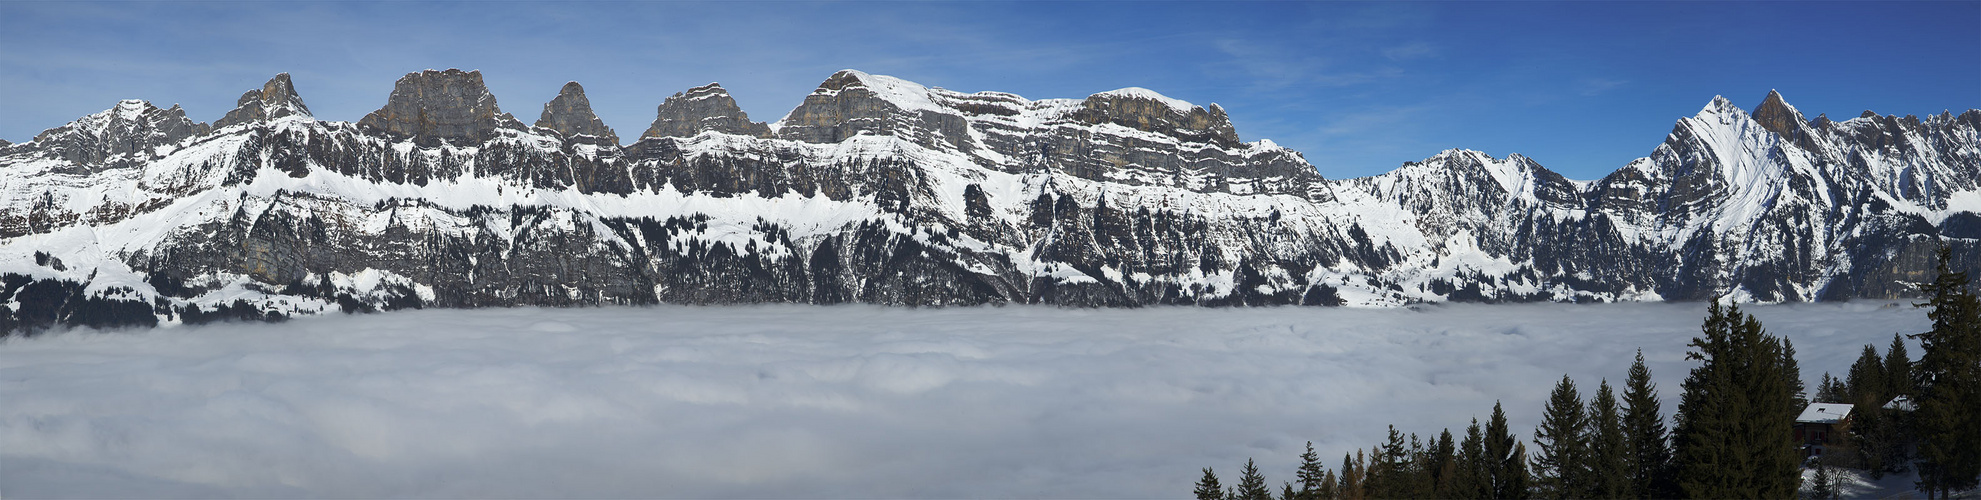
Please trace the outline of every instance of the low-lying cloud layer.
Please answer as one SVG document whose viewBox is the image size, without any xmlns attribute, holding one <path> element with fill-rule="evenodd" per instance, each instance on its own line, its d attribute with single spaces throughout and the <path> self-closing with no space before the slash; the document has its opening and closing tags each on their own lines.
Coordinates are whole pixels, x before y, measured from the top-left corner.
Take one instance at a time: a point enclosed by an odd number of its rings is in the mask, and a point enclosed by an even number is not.
<svg viewBox="0 0 1981 500">
<path fill-rule="evenodd" d="M 1705 311 L 1700 304 L 1469 306 L 1376 310 L 1306 308 L 1073 310 L 1030 307 L 919 309 L 805 306 L 454 310 L 301 319 L 280 325 L 243 324 L 102 333 L 77 332 L 0 342 L 0 493 L 10 497 L 1173 497 L 1186 495 L 1204 465 L 1232 477 L 1246 457 L 1256 457 L 1274 485 L 1287 479 L 1306 439 L 1336 466 L 1342 453 L 1378 442 L 1388 423 L 1410 433 L 1456 432 L 1503 399 L 1517 432 L 1530 433 L 1549 389 L 1566 372 L 1590 390 L 1603 377 L 1619 383 L 1636 349 L 1642 346 L 1670 410 L 1689 362 L 1682 356 Z M 1920 309 L 1859 303 L 1753 307 L 1771 331 L 1795 341 L 1806 380 L 1844 371 L 1863 346 L 1928 328 Z"/>
</svg>

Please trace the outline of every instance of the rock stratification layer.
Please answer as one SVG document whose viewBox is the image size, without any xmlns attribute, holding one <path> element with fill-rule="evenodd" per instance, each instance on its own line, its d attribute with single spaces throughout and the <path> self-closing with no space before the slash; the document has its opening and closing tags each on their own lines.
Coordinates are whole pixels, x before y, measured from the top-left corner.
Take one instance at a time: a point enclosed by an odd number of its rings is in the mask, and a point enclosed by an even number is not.
<svg viewBox="0 0 1981 500">
<path fill-rule="evenodd" d="M 491 139 L 497 129 L 522 129 L 522 124 L 511 115 L 501 112 L 493 95 L 486 89 L 480 72 L 451 69 L 443 71 L 429 70 L 407 75 L 398 80 L 385 106 L 367 115 L 356 124 L 361 128 L 396 138 L 413 138 L 433 140 L 451 140 L 466 145 Z"/>
<path fill-rule="evenodd" d="M 1734 300 L 1772 302 L 1907 297 L 1931 275 L 1933 251 L 1947 245 L 1965 270 L 1981 269 L 1981 112 L 1807 120 L 1773 92 L 1751 113 L 1720 97 L 1677 125 L 1649 154 L 1596 181 L 1571 181 L 1528 158 L 1453 149 L 1372 178 L 1326 180 L 1298 154 L 1267 141 L 1243 142 L 1219 106 L 1199 106 L 1132 87 L 1073 99 L 1034 100 L 999 92 L 961 93 L 849 70 L 833 74 L 776 124 L 751 123 L 724 89 L 712 84 L 668 96 L 640 140 L 621 146 L 575 83 L 564 86 L 532 128 L 501 112 L 475 72 L 449 70 L 412 73 L 399 81 L 384 107 L 355 123 L 316 120 L 284 74 L 247 93 L 215 128 L 188 120 L 183 110 L 131 100 L 0 150 L 0 333 L 69 325 L 149 325 L 417 307 L 771 302 L 936 305 L 1040 303 L 1076 306 L 1205 305 L 1394 305 L 1425 301 Z"/>
<path fill-rule="evenodd" d="M 597 117 L 581 85 L 576 82 L 569 82 L 562 87 L 558 95 L 545 105 L 542 114 L 534 126 L 552 129 L 567 137 L 589 136 L 601 139 L 603 144 L 615 146 L 619 144 L 619 137 Z"/>
<path fill-rule="evenodd" d="M 727 91 L 716 82 L 702 86 L 694 87 L 666 98 L 658 107 L 656 119 L 641 138 L 679 137 L 692 137 L 705 131 L 754 137 L 769 137 L 772 133 L 767 125 L 760 122 L 751 122 Z"/>
</svg>

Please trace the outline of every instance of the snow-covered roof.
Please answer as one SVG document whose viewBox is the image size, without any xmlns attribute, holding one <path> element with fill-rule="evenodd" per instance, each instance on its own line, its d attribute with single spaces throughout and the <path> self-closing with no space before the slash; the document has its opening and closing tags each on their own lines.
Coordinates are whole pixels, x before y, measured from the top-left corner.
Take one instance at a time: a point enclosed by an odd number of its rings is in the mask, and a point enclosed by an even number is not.
<svg viewBox="0 0 1981 500">
<path fill-rule="evenodd" d="M 1901 395 L 1893 399 L 1884 405 L 1883 408 L 1887 409 L 1905 411 L 1915 411 L 1916 405 L 1906 396 Z"/>
<path fill-rule="evenodd" d="M 1831 424 L 1839 423 L 1848 416 L 1854 406 L 1850 404 L 1818 403 L 1811 403 L 1796 419 L 1796 423 L 1808 423 Z"/>
</svg>

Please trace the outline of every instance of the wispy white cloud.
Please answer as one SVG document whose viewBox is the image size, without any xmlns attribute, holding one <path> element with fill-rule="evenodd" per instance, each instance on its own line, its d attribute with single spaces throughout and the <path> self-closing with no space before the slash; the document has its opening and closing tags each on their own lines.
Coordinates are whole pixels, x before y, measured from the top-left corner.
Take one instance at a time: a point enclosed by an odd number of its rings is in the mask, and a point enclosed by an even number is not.
<svg viewBox="0 0 1981 500">
<path fill-rule="evenodd" d="M 1586 77 L 1577 80 L 1574 86 L 1577 93 L 1583 96 L 1596 96 L 1628 84 L 1627 80 L 1611 78 Z"/>
<path fill-rule="evenodd" d="M 1420 41 L 1414 41 L 1405 44 L 1389 47 L 1381 50 L 1381 54 L 1387 58 L 1398 61 L 1414 59 L 1435 57 L 1439 55 L 1438 47 L 1428 42 Z"/>
<path fill-rule="evenodd" d="M 1089 310 L 1019 307 L 918 310 L 869 307 L 686 307 L 430 311 L 129 332 L 69 333 L 0 342 L 0 481 L 9 496 L 222 497 L 1178 497 L 1207 465 L 1229 475 L 1247 457 L 1256 457 L 1271 480 L 1288 479 L 1303 442 L 1311 439 L 1328 458 L 1377 442 L 1388 423 L 1415 433 L 1459 428 L 1503 399 L 1519 434 L 1527 435 L 1553 382 L 1566 373 L 1587 384 L 1620 379 L 1635 349 L 1642 346 L 1668 401 L 1688 367 L 1682 344 L 1696 332 L 1703 308 L 1695 304 L 1455 306 L 1386 310 L 1297 308 Z M 1771 330 L 1795 340 L 1806 379 L 1844 370 L 1862 345 L 1926 327 L 1919 311 L 1861 303 L 1754 307 Z"/>
</svg>

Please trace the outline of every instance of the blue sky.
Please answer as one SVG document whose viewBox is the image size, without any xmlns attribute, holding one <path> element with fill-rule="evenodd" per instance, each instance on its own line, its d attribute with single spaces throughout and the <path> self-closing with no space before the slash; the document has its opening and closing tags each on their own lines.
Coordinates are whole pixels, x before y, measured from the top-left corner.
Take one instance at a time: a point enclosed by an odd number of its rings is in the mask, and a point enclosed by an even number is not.
<svg viewBox="0 0 1981 500">
<path fill-rule="evenodd" d="M 1867 109 L 1902 116 L 1981 107 L 1981 2 L 1657 3 L 1473 2 L 1381 3 L 1114 2 L 940 3 L 651 2 L 465 3 L 355 2 L 90 3 L 8 1 L 0 6 L 0 138 L 16 142 L 129 97 L 184 105 L 194 120 L 213 121 L 232 108 L 240 93 L 286 71 L 319 119 L 354 121 L 382 104 L 399 75 L 428 68 L 480 69 L 504 109 L 529 123 L 565 81 L 581 81 L 600 116 L 626 138 L 638 135 L 666 95 L 715 80 L 725 85 L 754 120 L 775 121 L 834 70 L 852 68 L 961 91 L 998 90 L 1035 98 L 1076 97 L 1138 85 L 1195 103 L 1224 105 L 1244 140 L 1270 139 L 1303 152 L 1328 178 L 1373 175 L 1454 147 L 1526 155 L 1572 178 L 1596 178 L 1652 150 L 1678 118 L 1694 114 L 1717 94 L 1749 109 L 1774 88 L 1807 114 L 1849 118 Z"/>
</svg>

